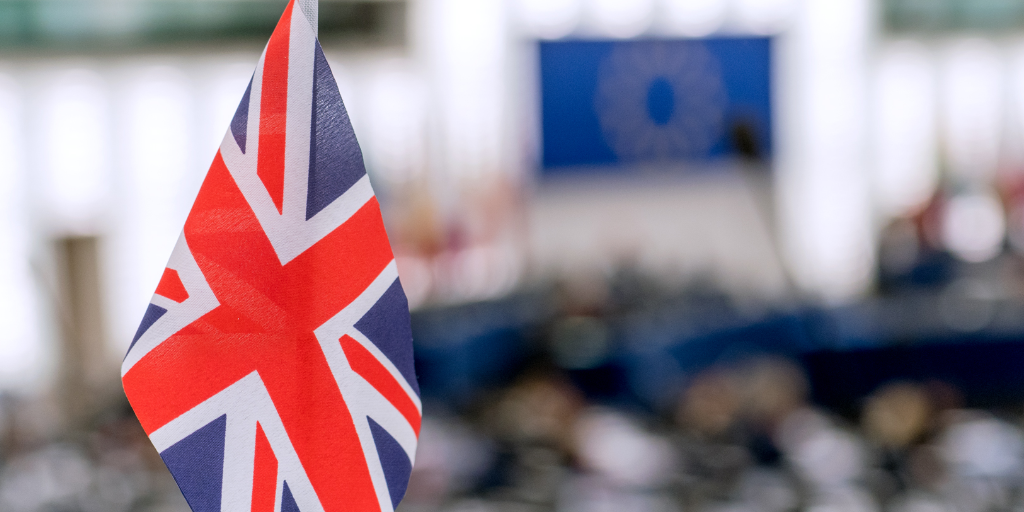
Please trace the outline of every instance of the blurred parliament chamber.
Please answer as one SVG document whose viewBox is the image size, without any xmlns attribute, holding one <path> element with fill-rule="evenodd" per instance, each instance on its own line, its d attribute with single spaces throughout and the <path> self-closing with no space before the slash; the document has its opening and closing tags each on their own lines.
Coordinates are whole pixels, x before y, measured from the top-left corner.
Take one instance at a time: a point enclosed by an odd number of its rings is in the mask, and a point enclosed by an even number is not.
<svg viewBox="0 0 1024 512">
<path fill-rule="evenodd" d="M 781 512 L 818 506 L 849 510 L 1008 510 L 1022 504 L 1024 369 L 1024 3 L 984 0 L 321 0 L 320 37 L 359 139 L 414 315 L 414 339 L 426 413 L 422 449 L 406 506 L 411 510 L 611 509 Z M 262 0 L 0 0 L 0 354 L 0 510 L 179 510 L 182 504 L 123 403 L 117 369 L 284 1 Z M 33 499 L 17 497 L 46 478 L 63 483 Z M 109 469 L 109 482 L 84 475 Z"/>
</svg>

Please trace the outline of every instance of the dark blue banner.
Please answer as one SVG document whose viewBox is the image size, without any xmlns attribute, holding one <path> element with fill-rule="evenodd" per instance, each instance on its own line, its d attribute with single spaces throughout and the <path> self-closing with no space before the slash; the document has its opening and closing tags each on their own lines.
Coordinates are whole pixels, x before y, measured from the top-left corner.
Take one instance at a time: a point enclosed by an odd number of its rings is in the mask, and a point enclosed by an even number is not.
<svg viewBox="0 0 1024 512">
<path fill-rule="evenodd" d="M 770 85 L 771 39 L 758 37 L 669 40 L 597 41 L 560 41 L 540 43 L 540 64 L 543 142 L 542 173 L 550 175 L 603 167 L 612 172 L 636 164 L 688 163 L 700 165 L 736 158 L 767 160 L 772 150 Z"/>
</svg>

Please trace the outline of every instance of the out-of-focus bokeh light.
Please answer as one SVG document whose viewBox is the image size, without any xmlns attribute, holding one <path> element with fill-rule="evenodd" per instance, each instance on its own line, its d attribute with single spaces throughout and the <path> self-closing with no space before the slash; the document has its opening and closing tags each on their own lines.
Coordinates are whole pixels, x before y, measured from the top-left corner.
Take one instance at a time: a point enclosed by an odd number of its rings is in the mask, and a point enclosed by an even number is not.
<svg viewBox="0 0 1024 512">
<path fill-rule="evenodd" d="M 788 43 L 791 53 L 784 53 L 790 72 L 786 80 L 780 82 L 780 103 L 789 105 L 791 114 L 781 125 L 778 191 L 781 209 L 780 229 L 795 280 L 803 287 L 822 291 L 834 300 L 857 295 L 869 286 L 873 266 L 869 176 L 865 156 L 867 111 L 867 50 L 864 46 L 870 29 L 867 0 L 841 0 L 834 2 L 810 2 L 795 20 Z"/>
<path fill-rule="evenodd" d="M 189 159 L 192 142 L 189 127 L 194 125 L 192 98 L 185 76 L 178 69 L 167 67 L 139 67 L 126 72 L 133 78 L 124 86 L 124 135 L 122 147 L 125 153 L 126 186 L 131 190 L 126 196 L 130 202 L 125 207 L 137 212 L 131 219 L 135 242 L 139 248 L 137 255 L 140 268 L 146 269 L 146 278 L 139 281 L 140 300 L 146 298 L 150 289 L 154 289 L 161 273 L 160 267 L 173 247 L 188 210 L 194 190 L 183 190 L 187 170 L 193 162 Z"/>
<path fill-rule="evenodd" d="M 875 195 L 883 214 L 893 216 L 903 215 L 925 204 L 935 191 L 939 177 L 937 148 L 935 76 L 930 53 L 921 43 L 901 40 L 881 49 L 876 66 L 873 88 L 872 136 L 871 140 L 874 150 Z"/>
<path fill-rule="evenodd" d="M 885 446 L 899 449 L 911 445 L 925 435 L 933 413 L 926 390 L 915 384 L 898 382 L 886 386 L 876 391 L 865 405 L 862 420 L 864 430 L 875 441 Z"/>
<path fill-rule="evenodd" d="M 998 199 L 991 194 L 979 193 L 956 195 L 950 199 L 943 222 L 943 239 L 948 248 L 959 257 L 969 262 L 979 262 L 991 259 L 1000 252 L 1006 233 L 1006 223 L 1003 209 Z"/>
<path fill-rule="evenodd" d="M 366 104 L 368 111 L 366 136 L 362 138 L 368 146 L 367 154 L 375 159 L 371 164 L 374 176 L 390 182 L 392 186 L 400 186 L 421 177 L 425 171 L 427 115 L 427 101 L 426 88 L 417 75 L 408 70 L 402 68 L 402 62 L 385 62 L 382 70 L 371 79 Z"/>
<path fill-rule="evenodd" d="M 636 36 L 644 32 L 653 23 L 655 0 L 588 0 L 588 12 L 596 29 L 605 35 L 617 38 L 627 38 Z"/>
<path fill-rule="evenodd" d="M 871 39 L 872 3 L 868 0 L 838 0 L 834 2 L 815 2 L 804 4 L 803 8 L 794 14 L 792 30 L 806 33 L 817 44 L 800 46 L 799 51 L 820 65 L 828 62 L 837 68 L 842 67 L 854 61 L 867 61 L 867 45 Z M 864 75 L 858 75 L 858 82 L 863 81 Z M 772 0 L 765 5 L 772 5 L 777 0 Z M 751 4 L 759 3 L 755 0 L 750 0 Z"/>
<path fill-rule="evenodd" d="M 226 133 L 223 125 L 232 118 L 241 100 L 237 91 L 244 91 L 253 73 L 250 56 L 242 55 L 226 55 L 206 61 L 198 69 L 199 77 L 193 82 L 197 92 L 196 104 L 197 116 L 205 119 L 203 132 L 195 135 L 195 160 L 201 168 L 212 162 L 212 157 L 208 156 L 216 151 Z M 336 69 L 332 69 L 339 78 L 339 86 L 344 75 Z M 193 185 L 199 181 L 192 177 Z"/>
<path fill-rule="evenodd" d="M 643 489 L 663 485 L 674 471 L 677 463 L 668 440 L 652 435 L 635 425 L 630 418 L 613 411 L 594 409 L 584 413 L 577 426 L 579 449 L 583 464 L 592 470 L 605 476 L 614 482 L 630 487 Z"/>
<path fill-rule="evenodd" d="M 0 325 L 4 326 L 0 334 L 0 388 L 29 389 L 39 386 L 43 375 L 45 352 L 38 340 L 40 336 L 37 313 L 37 283 L 33 282 L 30 265 L 31 243 L 30 225 L 25 214 L 29 185 L 25 168 L 26 163 L 24 129 L 25 123 L 23 103 L 24 94 L 12 78 L 0 71 L 0 241 L 0 306 Z"/>
<path fill-rule="evenodd" d="M 95 225 L 109 195 L 111 169 L 113 165 L 109 89 L 100 74 L 88 68 L 54 71 L 44 78 L 38 100 L 41 108 L 33 119 L 41 132 L 37 151 L 41 158 L 41 181 L 39 189 L 49 214 L 53 216 L 58 224 L 68 229 L 87 233 L 95 230 Z"/>
<path fill-rule="evenodd" d="M 583 12 L 584 0 L 516 0 L 515 6 L 520 22 L 525 32 L 530 35 L 546 39 L 555 39 L 563 37 L 571 33 L 579 23 Z"/>
<path fill-rule="evenodd" d="M 941 442 L 942 455 L 953 465 L 955 471 L 972 477 L 991 478 L 1003 478 L 1019 474 L 1022 468 L 1022 457 L 1024 457 L 1024 436 L 1019 428 L 984 414 L 961 413 L 952 418 L 952 424 Z"/>
<path fill-rule="evenodd" d="M 953 41 L 942 54 L 942 132 L 950 170 L 967 179 L 982 179 L 990 176 L 996 171 L 1002 139 L 1000 135 L 1004 122 L 1005 102 L 1003 69 L 998 48 L 990 41 L 978 39 L 966 39 Z"/>
<path fill-rule="evenodd" d="M 733 5 L 738 23 L 745 29 L 758 33 L 771 33 L 786 28 L 796 13 L 799 2 L 795 0 L 734 0 Z"/>
<path fill-rule="evenodd" d="M 662 0 L 661 4 L 664 14 L 658 21 L 665 31 L 669 33 L 693 37 L 705 36 L 719 29 L 726 16 L 728 4 L 725 0 Z"/>
<path fill-rule="evenodd" d="M 495 0 L 431 0 L 422 8 L 431 10 L 423 21 L 430 23 L 430 40 L 426 43 L 438 85 L 432 98 L 436 108 L 442 109 L 441 135 L 442 155 L 445 171 L 451 176 L 469 176 L 498 170 L 500 166 L 502 111 L 500 98 L 504 87 L 507 29 L 501 3 Z"/>
</svg>

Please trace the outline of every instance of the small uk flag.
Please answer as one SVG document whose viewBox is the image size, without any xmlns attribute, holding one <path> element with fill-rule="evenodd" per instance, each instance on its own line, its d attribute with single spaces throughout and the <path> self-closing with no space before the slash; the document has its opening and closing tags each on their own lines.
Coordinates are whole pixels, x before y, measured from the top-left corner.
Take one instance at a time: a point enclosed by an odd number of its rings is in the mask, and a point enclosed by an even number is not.
<svg viewBox="0 0 1024 512">
<path fill-rule="evenodd" d="M 359 148 L 332 72 L 302 7 L 293 0 L 286 8 L 260 60 L 206 178 L 122 366 L 122 384 L 138 418 L 195 512 L 232 511 L 392 511 L 404 495 L 415 454 L 422 408 L 414 370 L 408 305 Z"/>
</svg>

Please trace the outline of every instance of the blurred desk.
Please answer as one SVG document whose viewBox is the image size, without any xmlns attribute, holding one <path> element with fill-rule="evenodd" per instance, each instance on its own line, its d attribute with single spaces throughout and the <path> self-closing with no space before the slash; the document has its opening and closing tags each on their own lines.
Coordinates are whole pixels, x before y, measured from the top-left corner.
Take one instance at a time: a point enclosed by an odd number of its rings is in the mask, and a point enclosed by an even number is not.
<svg viewBox="0 0 1024 512">
<path fill-rule="evenodd" d="M 592 366 L 560 369 L 586 394 L 597 401 L 657 409 L 672 400 L 699 373 L 709 367 L 739 365 L 756 358 L 781 357 L 800 363 L 808 373 L 813 401 L 839 412 L 856 412 L 863 398 L 888 381 L 907 380 L 919 382 L 939 381 L 960 390 L 968 406 L 994 406 L 1019 403 L 1024 397 L 1024 302 L 1013 299 L 990 301 L 985 310 L 970 313 L 984 321 L 984 325 L 948 318 L 950 307 L 963 313 L 979 305 L 951 305 L 948 290 L 874 299 L 841 308 L 796 307 L 753 314 L 736 309 L 727 298 L 719 296 L 680 296 L 646 300 L 596 313 L 594 318 L 606 325 L 611 341 L 605 354 L 592 359 Z M 538 291 L 531 295 L 487 303 L 418 312 L 414 317 L 417 365 L 425 398 L 456 407 L 467 405 L 490 390 L 505 386 L 530 367 L 558 368 L 557 360 L 552 356 L 551 329 L 562 316 L 550 296 Z"/>
</svg>

